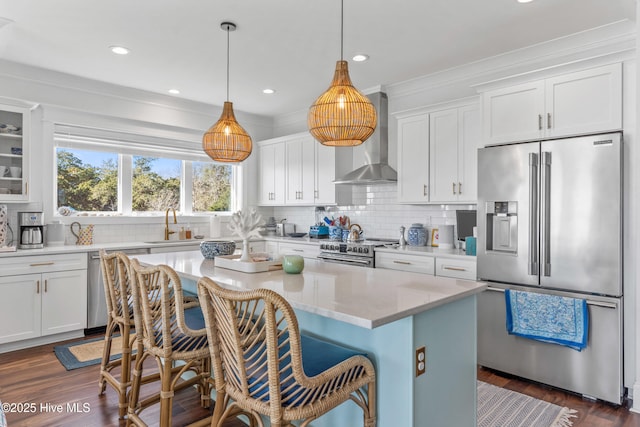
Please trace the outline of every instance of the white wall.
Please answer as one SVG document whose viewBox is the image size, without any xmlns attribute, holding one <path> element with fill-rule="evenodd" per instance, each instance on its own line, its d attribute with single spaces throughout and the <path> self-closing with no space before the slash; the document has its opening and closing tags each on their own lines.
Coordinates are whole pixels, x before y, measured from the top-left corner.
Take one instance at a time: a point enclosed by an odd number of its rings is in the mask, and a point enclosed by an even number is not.
<svg viewBox="0 0 640 427">
<path fill-rule="evenodd" d="M 220 107 L 118 86 L 6 61 L 0 59 L 0 102 L 32 106 L 31 175 L 29 187 L 33 203 L 9 203 L 10 226 L 17 228 L 17 211 L 44 211 L 46 223 L 54 219 L 52 177 L 54 173 L 53 144 L 54 124 L 68 124 L 180 140 L 195 147 L 200 146 L 202 133 L 218 119 L 221 112 Z M 70 217 L 61 219 L 68 225 L 74 220 L 85 224 L 96 224 L 96 241 L 107 242 L 130 241 L 133 237 L 148 240 L 163 238 L 164 218 L 132 218 Z M 255 141 L 271 137 L 273 124 L 271 118 L 236 111 L 236 116 Z M 256 155 L 252 155 L 242 166 L 241 180 L 245 183 L 255 182 Z M 255 198 L 255 186 L 244 185 L 242 195 L 243 203 Z M 208 219 L 193 217 L 178 220 L 184 224 L 188 222 L 207 224 Z M 67 241 L 73 243 L 73 238 L 67 229 Z"/>
</svg>

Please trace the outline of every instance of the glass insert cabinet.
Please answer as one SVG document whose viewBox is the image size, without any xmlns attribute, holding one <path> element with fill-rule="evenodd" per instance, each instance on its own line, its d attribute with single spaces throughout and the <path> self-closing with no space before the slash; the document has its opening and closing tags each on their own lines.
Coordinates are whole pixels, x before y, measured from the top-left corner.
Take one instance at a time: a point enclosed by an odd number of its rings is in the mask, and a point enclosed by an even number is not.
<svg viewBox="0 0 640 427">
<path fill-rule="evenodd" d="M 28 201 L 28 170 L 29 164 L 27 160 L 29 152 L 30 109 L 0 104 L 0 202 L 23 201 Z"/>
</svg>

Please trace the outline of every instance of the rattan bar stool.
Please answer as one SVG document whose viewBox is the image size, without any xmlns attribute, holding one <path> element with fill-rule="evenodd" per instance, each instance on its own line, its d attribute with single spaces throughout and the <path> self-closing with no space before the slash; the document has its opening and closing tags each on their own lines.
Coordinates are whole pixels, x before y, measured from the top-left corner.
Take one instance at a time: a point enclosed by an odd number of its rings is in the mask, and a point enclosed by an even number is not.
<svg viewBox="0 0 640 427">
<path fill-rule="evenodd" d="M 208 408 L 210 404 L 211 383 L 210 356 L 203 316 L 198 301 L 188 302 L 184 300 L 180 278 L 174 270 L 165 265 L 142 267 L 136 259 L 132 259 L 130 264 L 134 301 L 134 317 L 136 328 L 136 336 L 143 348 L 136 359 L 129 401 L 127 425 L 147 426 L 139 414 L 146 408 L 160 401 L 160 413 L 159 426 L 164 427 L 172 427 L 172 406 L 174 392 L 196 385 L 199 391 L 202 406 Z M 142 382 L 143 364 L 148 357 L 154 357 L 159 371 L 160 391 L 140 399 L 140 386 Z M 181 379 L 182 375 L 190 371 L 194 374 L 188 379 Z"/>
<path fill-rule="evenodd" d="M 127 391 L 131 384 L 131 360 L 133 343 L 134 339 L 131 334 L 134 324 L 131 287 L 129 277 L 129 258 L 121 252 L 107 253 L 103 248 L 100 252 L 100 261 L 108 314 L 103 354 L 101 362 L 99 382 L 100 394 L 105 392 L 107 384 L 111 385 L 118 394 L 119 398 L 118 410 L 120 419 L 126 415 L 128 406 Z M 111 361 L 113 339 L 117 330 L 120 334 L 122 357 Z M 120 375 L 112 372 L 116 367 L 120 367 Z"/>
<path fill-rule="evenodd" d="M 220 426 L 227 417 L 242 412 L 250 415 L 255 423 L 263 427 L 261 415 L 268 417 L 272 427 L 291 425 L 292 420 L 300 420 L 303 427 L 347 400 L 353 400 L 364 412 L 364 427 L 376 426 L 376 391 L 374 366 L 364 354 L 308 336 L 300 334 L 296 316 L 288 302 L 272 290 L 262 289 L 242 292 L 224 289 L 207 277 L 198 281 L 198 295 L 207 327 L 217 396 L 211 426 Z"/>
</svg>

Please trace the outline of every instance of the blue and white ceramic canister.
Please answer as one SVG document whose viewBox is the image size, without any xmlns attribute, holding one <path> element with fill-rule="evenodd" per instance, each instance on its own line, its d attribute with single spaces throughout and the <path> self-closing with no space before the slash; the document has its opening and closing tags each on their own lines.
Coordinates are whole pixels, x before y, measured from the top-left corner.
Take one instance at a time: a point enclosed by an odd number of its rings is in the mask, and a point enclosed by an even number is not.
<svg viewBox="0 0 640 427">
<path fill-rule="evenodd" d="M 425 246 L 428 240 L 427 235 L 427 231 L 423 224 L 418 223 L 414 223 L 408 230 L 407 243 L 412 246 Z"/>
</svg>

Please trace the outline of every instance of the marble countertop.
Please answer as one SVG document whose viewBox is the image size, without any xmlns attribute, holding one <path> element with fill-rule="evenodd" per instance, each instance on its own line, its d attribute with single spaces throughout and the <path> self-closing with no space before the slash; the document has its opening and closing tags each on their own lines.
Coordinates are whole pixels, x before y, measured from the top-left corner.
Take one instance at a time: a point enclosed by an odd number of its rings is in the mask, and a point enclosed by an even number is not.
<svg viewBox="0 0 640 427">
<path fill-rule="evenodd" d="M 188 251 L 134 256 L 144 264 L 168 264 L 184 277 L 195 281 L 204 276 L 209 277 L 221 285 L 232 289 L 247 290 L 261 288 L 272 289 L 285 297 L 294 308 L 370 329 L 375 328 L 478 293 L 486 289 L 486 283 L 391 270 L 366 268 L 325 262 L 306 258 L 304 271 L 300 274 L 287 274 L 281 270 L 250 274 L 214 266 L 214 260 L 204 259 L 199 251 Z"/>
</svg>

